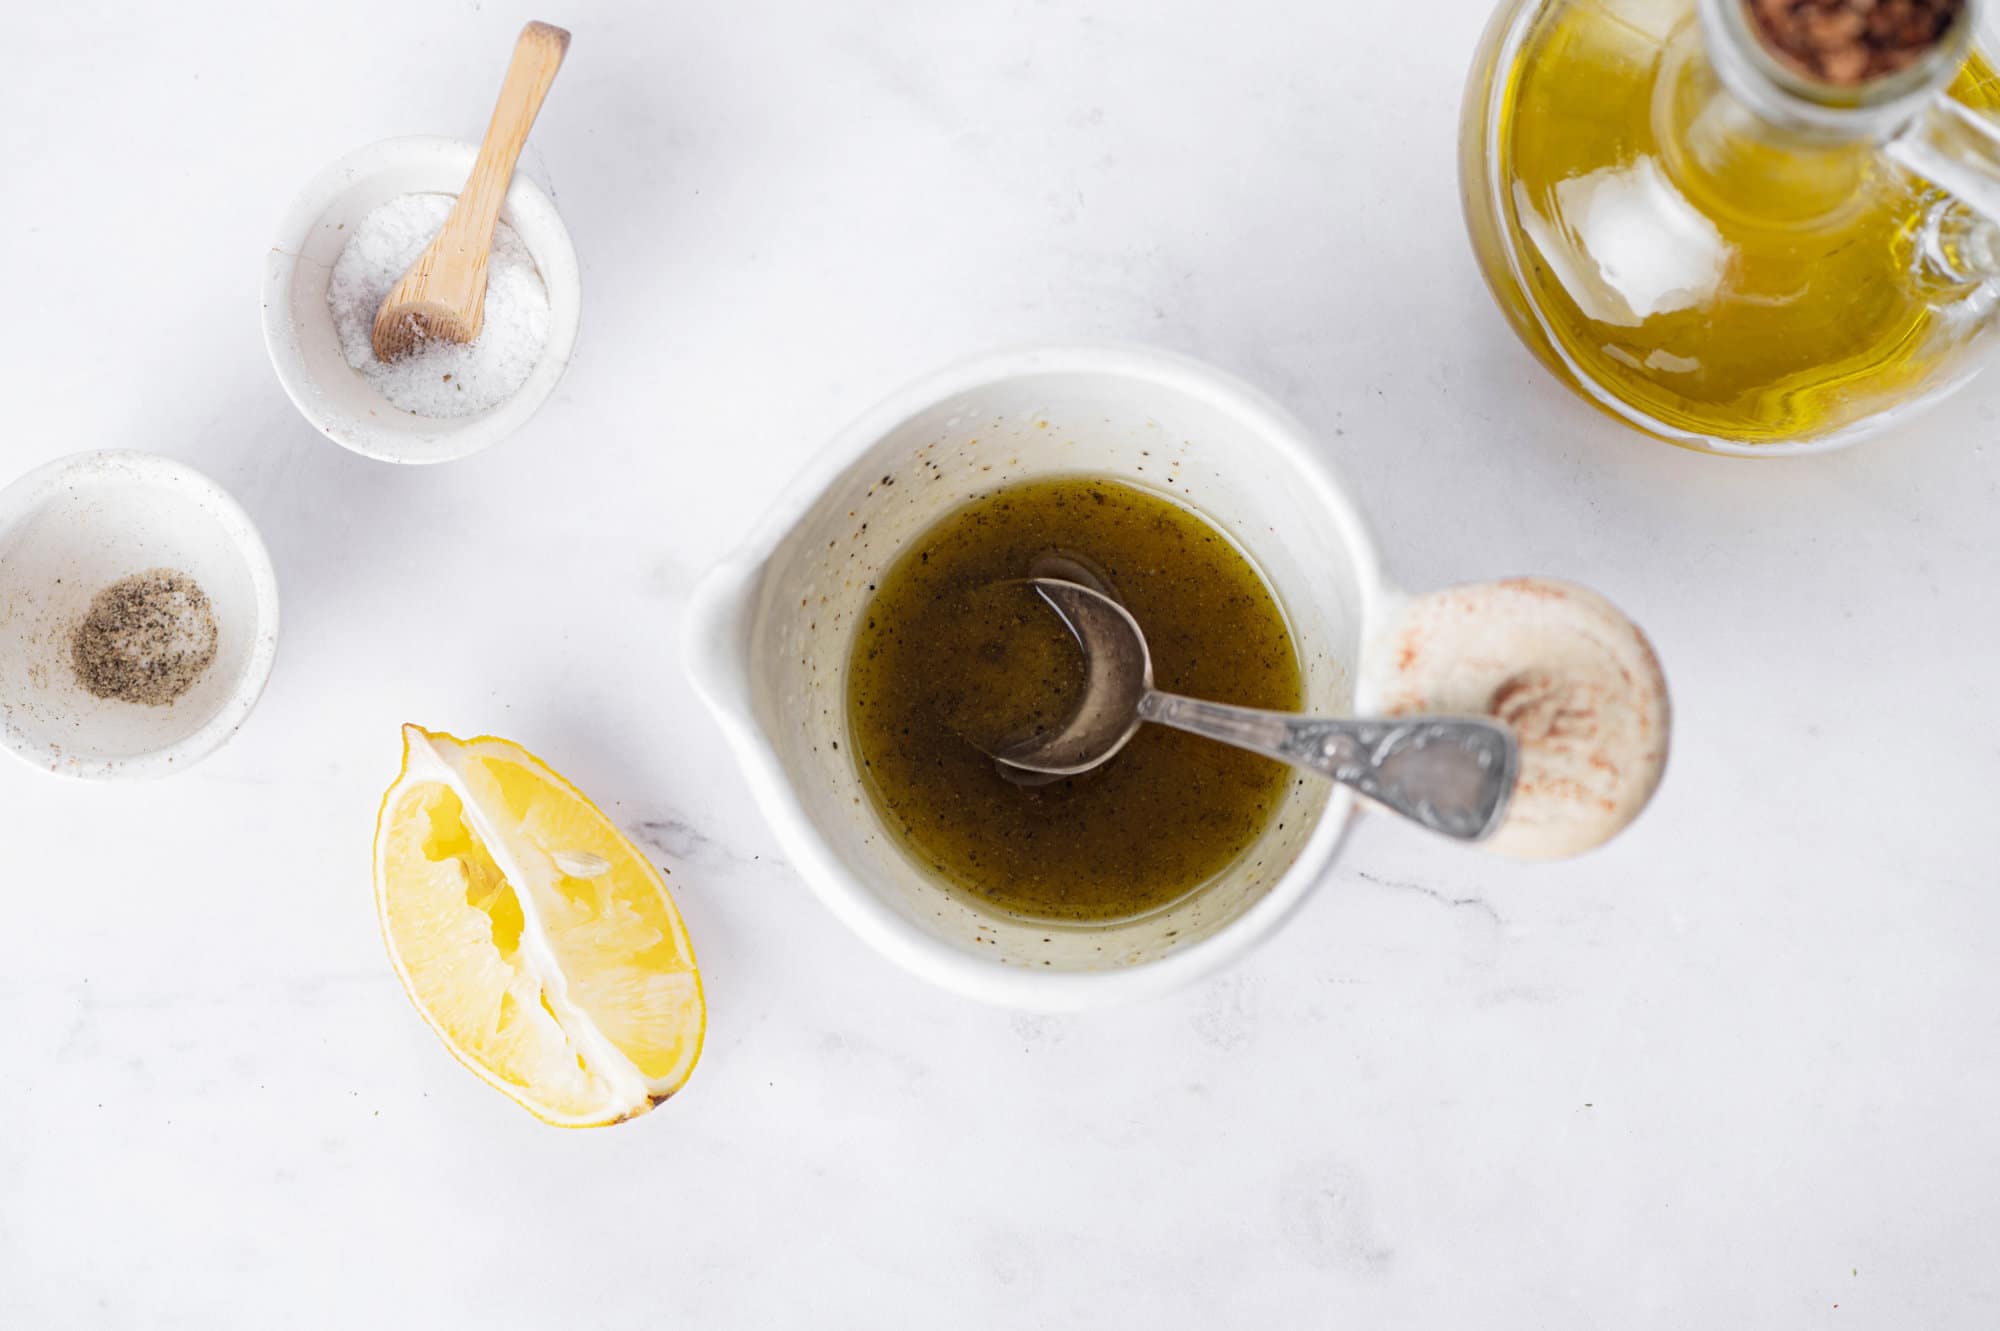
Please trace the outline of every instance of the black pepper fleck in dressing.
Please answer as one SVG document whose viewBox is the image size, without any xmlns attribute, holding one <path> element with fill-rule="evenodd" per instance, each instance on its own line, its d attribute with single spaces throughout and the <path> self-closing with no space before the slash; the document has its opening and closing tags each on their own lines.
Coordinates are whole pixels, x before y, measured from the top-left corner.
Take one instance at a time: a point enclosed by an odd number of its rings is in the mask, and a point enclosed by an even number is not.
<svg viewBox="0 0 2000 1331">
<path fill-rule="evenodd" d="M 1277 601 L 1244 555 L 1211 525 L 1172 499 L 1109 480 L 1067 478 L 1016 484 L 974 501 L 928 531 L 884 574 L 863 613 L 848 671 L 848 720 L 858 762 L 878 811 L 917 859 L 959 889 L 1003 913 L 1035 919 L 1107 922 L 1168 906 L 1221 873 L 1255 841 L 1279 808 L 1292 776 L 1280 763 L 1161 727 L 1147 725 L 1111 762 L 1089 774 L 1030 789 L 1003 780 L 982 748 L 1031 734 L 1063 716 L 1082 687 L 1082 653 L 1052 611 L 1022 582 L 1039 555 L 1062 554 L 1096 569 L 1147 634 L 1158 687 L 1198 697 L 1286 711 L 1302 707 L 1302 681 L 1296 653 Z"/>
</svg>

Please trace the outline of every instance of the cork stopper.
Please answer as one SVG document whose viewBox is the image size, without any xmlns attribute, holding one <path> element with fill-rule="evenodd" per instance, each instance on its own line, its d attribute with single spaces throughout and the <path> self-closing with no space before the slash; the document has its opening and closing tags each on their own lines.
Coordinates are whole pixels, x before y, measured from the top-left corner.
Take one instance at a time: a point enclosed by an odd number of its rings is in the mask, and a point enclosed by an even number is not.
<svg viewBox="0 0 2000 1331">
<path fill-rule="evenodd" d="M 1743 0 L 1753 30 L 1767 50 L 1793 72 L 1831 87 L 1852 88 L 1907 69 L 1938 48 L 1965 11 L 1965 0 Z"/>
</svg>

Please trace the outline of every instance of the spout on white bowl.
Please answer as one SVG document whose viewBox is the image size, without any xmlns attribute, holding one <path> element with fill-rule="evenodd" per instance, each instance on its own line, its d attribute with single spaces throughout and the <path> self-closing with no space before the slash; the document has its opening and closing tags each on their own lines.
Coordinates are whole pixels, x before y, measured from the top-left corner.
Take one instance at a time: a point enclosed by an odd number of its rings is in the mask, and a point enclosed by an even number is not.
<svg viewBox="0 0 2000 1331">
<path fill-rule="evenodd" d="M 727 725 L 754 727 L 751 685 L 750 639 L 763 572 L 761 563 L 739 558 L 715 566 L 697 585 L 685 615 L 680 638 L 683 661 L 694 689 L 714 714 Z"/>
</svg>

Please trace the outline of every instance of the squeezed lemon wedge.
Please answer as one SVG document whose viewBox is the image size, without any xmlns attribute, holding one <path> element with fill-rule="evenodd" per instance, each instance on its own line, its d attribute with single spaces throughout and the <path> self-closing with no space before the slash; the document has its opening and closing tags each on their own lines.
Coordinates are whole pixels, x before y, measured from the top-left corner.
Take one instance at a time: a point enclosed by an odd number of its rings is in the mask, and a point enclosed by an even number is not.
<svg viewBox="0 0 2000 1331">
<path fill-rule="evenodd" d="M 587 798 L 520 745 L 490 737 L 466 740 L 405 726 L 403 771 L 384 797 L 375 839 L 374 877 L 381 924 L 392 963 L 414 1005 L 459 1061 L 544 1121 L 564 1127 L 604 1126 L 642 1114 L 684 1086 L 701 1052 L 706 1009 L 692 947 L 661 873 Z"/>
</svg>

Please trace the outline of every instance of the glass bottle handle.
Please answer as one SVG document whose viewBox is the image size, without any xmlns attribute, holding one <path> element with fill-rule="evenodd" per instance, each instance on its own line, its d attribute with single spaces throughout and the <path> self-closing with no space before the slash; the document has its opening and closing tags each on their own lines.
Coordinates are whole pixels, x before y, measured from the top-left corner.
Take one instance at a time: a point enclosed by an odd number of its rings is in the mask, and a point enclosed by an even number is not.
<svg viewBox="0 0 2000 1331">
<path fill-rule="evenodd" d="M 1903 130 L 1883 145 L 1886 156 L 1913 173 L 1934 182 L 1990 225 L 1974 229 L 1958 240 L 1965 252 L 1955 257 L 1952 266 L 1973 275 L 1987 277 L 2000 273 L 2000 125 L 1949 96 L 1939 96 Z"/>
</svg>

